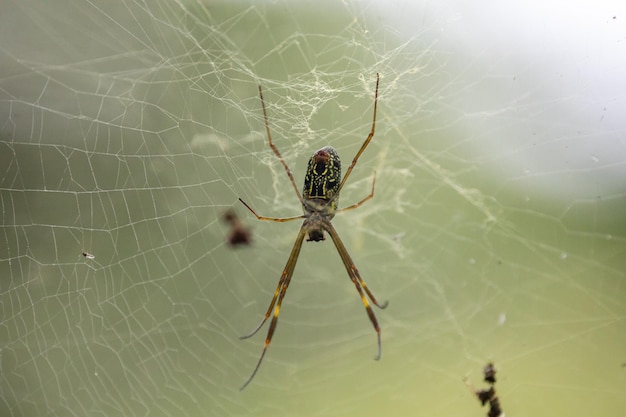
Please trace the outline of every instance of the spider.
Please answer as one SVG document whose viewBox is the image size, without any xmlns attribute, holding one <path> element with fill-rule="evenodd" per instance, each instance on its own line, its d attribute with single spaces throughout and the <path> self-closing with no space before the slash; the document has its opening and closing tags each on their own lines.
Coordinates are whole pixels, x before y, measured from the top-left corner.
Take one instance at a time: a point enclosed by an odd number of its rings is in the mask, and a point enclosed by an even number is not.
<svg viewBox="0 0 626 417">
<path fill-rule="evenodd" d="M 365 293 L 374 305 L 382 309 L 387 308 L 388 302 L 380 304 L 366 285 L 334 226 L 330 223 L 336 213 L 351 210 L 360 206 L 374 196 L 375 176 L 373 180 L 370 194 L 357 203 L 341 209 L 337 208 L 339 194 L 360 157 L 374 136 L 376 120 L 379 78 L 377 73 L 373 118 L 370 132 L 352 161 L 342 180 L 340 158 L 332 146 L 323 147 L 314 153 L 309 160 L 304 181 L 303 194 L 299 192 L 292 173 L 272 140 L 261 86 L 259 86 L 259 95 L 261 100 L 266 130 L 270 147 L 283 166 L 302 206 L 304 215 L 284 218 L 266 217 L 259 215 L 239 197 L 239 201 L 259 220 L 285 222 L 303 218 L 304 220 L 298 234 L 269 306 L 262 321 L 248 334 L 240 339 L 248 339 L 257 333 L 273 312 L 273 315 L 262 352 L 252 373 L 239 390 L 243 390 L 252 380 L 258 371 L 269 346 L 276 328 L 281 306 L 292 277 L 300 252 L 304 238 L 308 234 L 307 241 L 325 241 L 324 231 L 329 234 L 363 303 L 369 318 L 377 334 L 378 350 L 375 360 L 379 360 L 381 356 L 381 331 L 375 314 Z"/>
</svg>

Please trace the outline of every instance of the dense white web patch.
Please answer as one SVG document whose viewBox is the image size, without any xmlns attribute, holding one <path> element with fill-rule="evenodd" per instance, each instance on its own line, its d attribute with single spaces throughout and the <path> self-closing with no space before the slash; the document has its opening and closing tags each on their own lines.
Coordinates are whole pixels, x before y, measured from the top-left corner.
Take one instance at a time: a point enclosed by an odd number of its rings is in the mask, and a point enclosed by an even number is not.
<svg viewBox="0 0 626 417">
<path fill-rule="evenodd" d="M 378 3 L 333 4 L 323 8 L 291 3 L 213 5 L 187 2 L 11 1 L 0 15 L 0 194 L 2 225 L 0 236 L 0 414 L 10 416 L 85 415 L 337 415 L 482 415 L 461 379 L 493 360 L 499 372 L 498 392 L 503 410 L 509 414 L 619 416 L 626 407 L 623 391 L 626 333 L 624 192 L 625 150 L 623 63 L 623 10 L 597 6 L 591 14 L 570 5 L 570 13 L 492 10 L 483 26 L 472 28 L 481 10 L 460 5 L 379 7 Z M 264 332 L 246 341 L 238 340 L 260 320 L 272 296 L 299 225 L 257 222 L 236 200 L 240 196 L 265 216 L 295 216 L 302 210 L 283 169 L 268 146 L 257 88 L 262 84 L 273 138 L 301 187 L 307 158 L 323 145 L 335 146 L 346 167 L 370 130 L 375 73 L 381 74 L 377 132 L 342 192 L 341 207 L 366 197 L 375 171 L 377 184 L 375 199 L 332 220 L 365 280 L 378 299 L 391 301 L 378 315 L 383 335 L 382 360 L 375 363 L 376 337 L 332 244 L 306 242 L 281 312 L 279 325 L 260 372 L 244 393 L 238 391 L 261 351 Z M 220 218 L 231 206 L 253 234 L 251 247 L 233 249 L 227 242 L 228 227 Z M 570 48 L 556 28 L 583 28 L 596 36 Z M 535 28 L 530 39 L 521 28 L 526 23 Z"/>
</svg>

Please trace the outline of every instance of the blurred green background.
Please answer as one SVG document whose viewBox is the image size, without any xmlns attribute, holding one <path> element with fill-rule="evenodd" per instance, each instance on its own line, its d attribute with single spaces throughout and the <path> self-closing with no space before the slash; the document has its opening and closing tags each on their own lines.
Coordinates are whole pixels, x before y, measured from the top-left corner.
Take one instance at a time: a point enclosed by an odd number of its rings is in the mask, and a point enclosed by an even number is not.
<svg viewBox="0 0 626 417">
<path fill-rule="evenodd" d="M 624 124 L 625 6 L 611 3 L 508 6 L 485 2 L 470 6 L 460 2 L 299 2 L 37 1 L 7 1 L 0 5 L 0 190 L 2 225 L 0 236 L 0 414 L 8 416 L 277 416 L 486 415 L 461 380 L 466 376 L 480 388 L 483 365 L 492 360 L 498 370 L 497 390 L 506 415 L 622 416 L 626 411 L 626 221 L 626 128 Z M 282 309 L 279 325 L 260 371 L 244 392 L 239 392 L 262 350 L 266 329 L 247 341 L 239 340 L 259 322 L 269 303 L 297 233 L 298 223 L 259 222 L 236 201 L 240 196 L 265 216 L 294 216 L 302 210 L 283 169 L 268 147 L 257 86 L 263 86 L 273 138 L 301 186 L 308 156 L 322 146 L 334 145 L 346 167 L 370 130 L 376 72 L 381 74 L 377 132 L 343 191 L 339 204 L 345 207 L 366 196 L 376 172 L 375 199 L 333 220 L 370 290 L 390 307 L 376 311 L 383 333 L 383 356 L 377 363 L 375 332 L 331 242 L 305 243 Z M 253 246 L 234 250 L 225 243 L 229 228 L 220 218 L 232 206 L 253 233 Z"/>
</svg>

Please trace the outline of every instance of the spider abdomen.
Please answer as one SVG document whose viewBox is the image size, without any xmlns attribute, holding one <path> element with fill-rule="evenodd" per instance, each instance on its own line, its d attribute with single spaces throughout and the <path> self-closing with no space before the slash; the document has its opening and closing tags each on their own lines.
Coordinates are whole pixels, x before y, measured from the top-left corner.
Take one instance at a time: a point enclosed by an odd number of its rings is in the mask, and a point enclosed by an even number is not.
<svg viewBox="0 0 626 417">
<path fill-rule="evenodd" d="M 333 198 L 338 191 L 341 180 L 341 163 L 338 155 L 334 148 L 330 146 L 326 146 L 315 152 L 309 160 L 305 177 L 303 191 L 303 197 L 304 201 L 311 200 L 331 201 L 330 206 L 323 210 L 330 214 L 334 212 L 337 206 L 338 197 Z M 306 212 L 312 208 L 304 207 Z"/>
</svg>

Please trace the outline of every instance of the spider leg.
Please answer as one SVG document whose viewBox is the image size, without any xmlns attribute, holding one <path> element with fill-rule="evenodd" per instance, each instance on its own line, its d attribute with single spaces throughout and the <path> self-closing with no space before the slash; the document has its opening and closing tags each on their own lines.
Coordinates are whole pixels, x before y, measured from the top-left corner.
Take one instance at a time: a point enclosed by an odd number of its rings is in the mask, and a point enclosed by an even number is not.
<svg viewBox="0 0 626 417">
<path fill-rule="evenodd" d="M 374 176 L 372 184 L 372 188 L 370 194 L 358 202 L 354 204 L 347 207 L 336 210 L 336 213 L 351 210 L 359 207 L 364 203 L 374 197 L 374 193 L 376 177 L 376 173 L 374 173 Z"/>
<path fill-rule="evenodd" d="M 371 130 L 366 139 L 352 161 L 345 174 L 335 195 L 339 195 L 339 193 L 343 187 L 351 173 L 359 158 L 369 144 L 373 137 L 375 132 L 376 119 L 377 109 L 378 91 L 379 81 L 379 75 L 377 72 L 377 79 L 375 91 L 375 96 L 373 118 Z"/>
<path fill-rule="evenodd" d="M 299 219 L 304 218 L 304 215 L 289 217 L 283 218 L 267 217 L 258 215 L 247 203 L 240 198 L 239 197 L 239 201 L 259 220 L 269 221 L 280 222 L 286 222 Z"/>
<path fill-rule="evenodd" d="M 259 84 L 259 95 L 261 100 L 266 130 L 270 146 L 275 155 L 276 155 L 285 169 L 288 176 L 293 187 L 300 202 L 304 205 L 303 197 L 300 193 L 296 184 L 292 173 L 290 169 L 284 160 L 277 148 L 273 143 L 270 131 L 267 115 L 265 104 L 262 91 L 262 88 Z"/>
<path fill-rule="evenodd" d="M 269 307 L 264 318 L 258 326 L 249 334 L 241 338 L 244 339 L 250 337 L 256 333 L 268 319 L 273 309 L 273 317 L 270 324 L 266 338 L 263 350 L 255 367 L 252 373 L 239 390 L 243 390 L 252 380 L 256 374 L 261 364 L 267 350 L 271 342 L 274 332 L 276 328 L 282 302 L 293 274 L 307 229 L 303 225 L 298 234 L 290 255 L 288 259 Z"/>
<path fill-rule="evenodd" d="M 272 299 L 263 319 L 261 321 L 250 333 L 240 337 L 240 339 L 246 339 L 254 336 L 267 320 L 271 314 L 277 300 L 286 281 L 288 282 L 291 278 L 299 253 L 304 235 L 301 228 L 302 237 L 298 236 L 286 265 L 281 276 Z M 297 253 L 293 253 L 297 250 Z M 281 298 L 284 296 L 284 293 Z"/>
<path fill-rule="evenodd" d="M 382 309 L 387 307 L 388 303 L 386 300 L 383 304 L 379 304 L 374 296 L 367 287 L 364 281 L 361 277 L 345 246 L 331 222 L 326 220 L 323 224 L 324 229 L 329 233 L 338 251 L 350 278 L 354 284 L 362 300 L 369 318 L 373 326 L 377 333 L 378 347 L 378 352 L 374 359 L 379 360 L 381 356 L 381 330 L 374 312 L 363 291 L 367 294 L 374 305 Z"/>
</svg>

